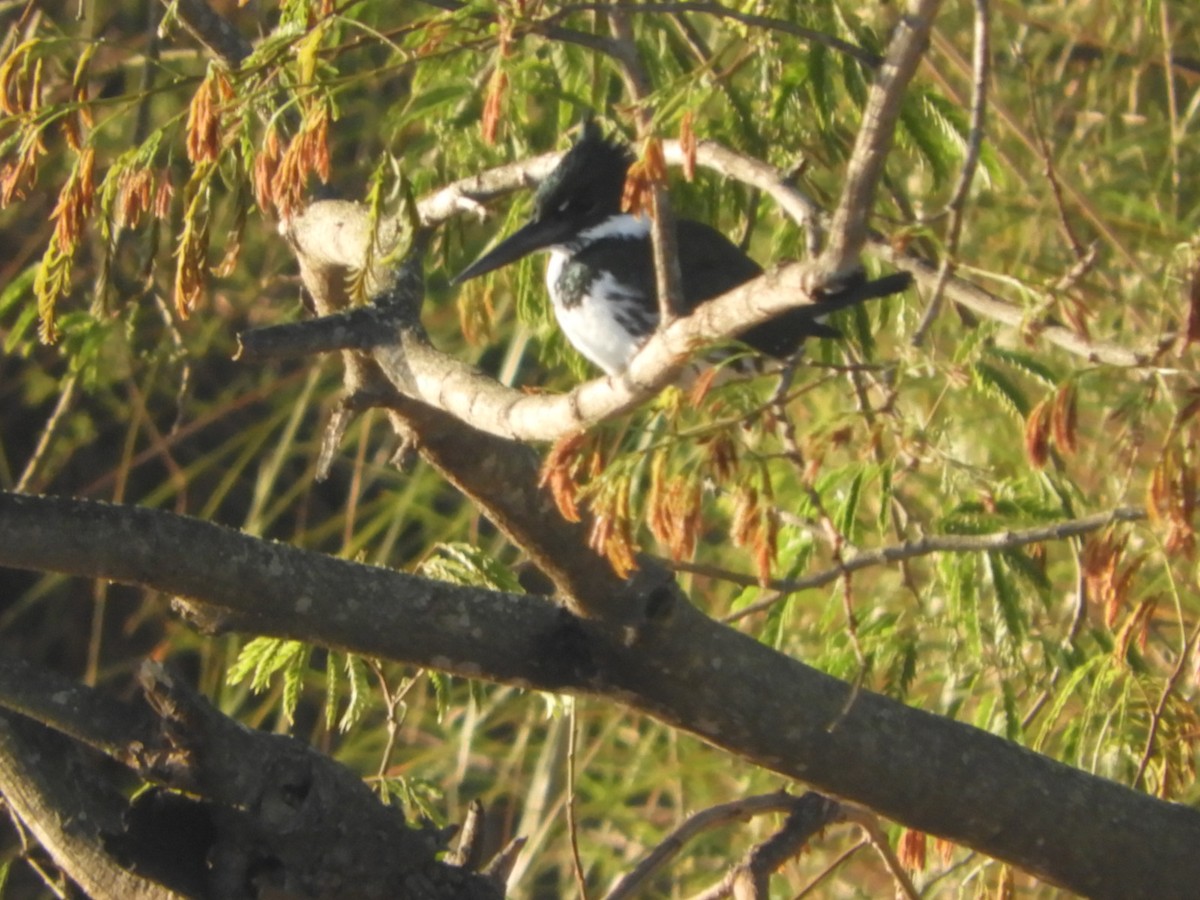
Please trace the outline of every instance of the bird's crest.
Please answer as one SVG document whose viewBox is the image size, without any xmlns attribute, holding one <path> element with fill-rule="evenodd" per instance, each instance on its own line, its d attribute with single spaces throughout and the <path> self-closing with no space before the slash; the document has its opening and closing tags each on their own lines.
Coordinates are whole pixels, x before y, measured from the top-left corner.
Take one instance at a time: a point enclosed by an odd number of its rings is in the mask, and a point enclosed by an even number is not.
<svg viewBox="0 0 1200 900">
<path fill-rule="evenodd" d="M 605 137 L 598 125 L 590 118 L 584 122 L 581 135 L 538 189 L 535 198 L 535 206 L 540 216 L 557 210 L 565 204 L 578 203 L 614 204 L 613 212 L 617 212 L 627 173 L 634 160 L 634 155 L 628 146 L 620 140 Z"/>
</svg>

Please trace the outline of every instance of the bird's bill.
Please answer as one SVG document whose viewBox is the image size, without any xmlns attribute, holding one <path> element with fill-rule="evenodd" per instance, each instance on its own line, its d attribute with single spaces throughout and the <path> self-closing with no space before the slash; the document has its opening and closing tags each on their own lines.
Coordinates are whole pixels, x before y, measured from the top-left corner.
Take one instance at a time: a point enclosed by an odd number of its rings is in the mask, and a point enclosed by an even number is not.
<svg viewBox="0 0 1200 900">
<path fill-rule="evenodd" d="M 543 219 L 531 221 L 490 250 L 477 259 L 453 279 L 453 284 L 459 284 L 467 280 L 489 272 L 516 261 L 533 252 L 547 248 L 564 240 L 567 236 L 567 230 L 561 222 Z"/>
</svg>

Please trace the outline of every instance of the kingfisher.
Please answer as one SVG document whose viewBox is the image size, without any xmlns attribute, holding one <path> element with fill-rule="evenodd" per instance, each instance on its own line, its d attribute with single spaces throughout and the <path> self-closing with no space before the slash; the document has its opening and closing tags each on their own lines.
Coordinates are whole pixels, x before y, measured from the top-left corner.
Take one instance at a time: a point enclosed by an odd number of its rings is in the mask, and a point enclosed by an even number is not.
<svg viewBox="0 0 1200 900">
<path fill-rule="evenodd" d="M 474 261 L 453 279 L 456 284 L 492 271 L 538 251 L 549 251 L 545 280 L 555 316 L 566 338 L 581 354 L 609 375 L 621 373 L 658 326 L 660 317 L 649 219 L 621 211 L 625 182 L 634 157 L 627 144 L 607 138 L 590 118 L 576 141 L 536 190 L 533 215 L 529 222 Z M 681 218 L 677 222 L 677 250 L 682 278 L 680 312 L 685 316 L 703 303 L 763 274 L 762 268 L 724 235 L 705 223 Z M 782 359 L 793 355 L 806 337 L 840 337 L 840 332 L 818 320 L 811 308 L 798 307 L 736 335 L 736 339 L 762 354 Z M 900 290 L 909 283 L 906 275 L 880 289 L 856 292 L 850 303 Z M 888 278 L 864 286 L 880 285 Z"/>
</svg>

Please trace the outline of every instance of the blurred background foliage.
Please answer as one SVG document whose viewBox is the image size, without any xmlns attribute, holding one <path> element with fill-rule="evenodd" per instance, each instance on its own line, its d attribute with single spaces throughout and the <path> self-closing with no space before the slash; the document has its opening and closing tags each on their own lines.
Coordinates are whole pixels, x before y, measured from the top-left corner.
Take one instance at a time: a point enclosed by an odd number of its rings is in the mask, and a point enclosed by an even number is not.
<svg viewBox="0 0 1200 900">
<path fill-rule="evenodd" d="M 702 609 L 823 670 L 1009 737 L 1069 763 L 1177 800 L 1194 801 L 1198 598 L 1194 538 L 1197 384 L 1190 338 L 1199 337 L 1200 8 L 1192 3 L 1070 0 L 1054 4 L 992 3 L 990 106 L 980 165 L 954 248 L 946 212 L 968 143 L 974 4 L 947 3 L 906 104 L 874 222 L 895 248 L 955 261 L 959 274 L 1020 308 L 1019 329 L 945 306 L 920 344 L 912 343 L 929 297 L 916 290 L 838 316 L 846 341 L 814 343 L 782 400 L 766 378 L 715 389 L 698 402 L 679 390 L 570 449 L 573 497 L 616 523 L 601 541 L 676 558 L 683 584 Z M 373 197 L 384 209 L 494 165 L 560 147 L 589 109 L 612 131 L 633 135 L 631 104 L 616 65 L 587 41 L 607 31 L 596 3 L 503 2 L 213 4 L 255 48 L 236 72 L 224 67 L 152 0 L 0 5 L 0 200 L 0 487 L 168 508 L 318 551 L 469 583 L 518 588 L 522 556 L 429 468 L 391 464 L 398 444 L 380 415 L 368 414 L 349 430 L 328 481 L 313 480 L 323 426 L 341 388 L 337 360 L 246 365 L 232 359 L 240 330 L 305 315 L 294 262 L 275 225 L 306 196 Z M 383 794 L 440 822 L 459 821 L 470 798 L 484 799 L 495 844 L 526 834 L 513 895 L 550 898 L 574 893 L 565 813 L 566 701 L 251 637 L 202 640 L 166 614 L 165 598 L 118 586 L 4 571 L 0 576 L 0 644 L 93 683 L 120 686 L 147 653 L 187 671 L 225 711 L 251 725 L 302 735 L 375 781 Z M 763 0 L 735 5 L 623 3 L 654 86 L 653 131 L 674 138 L 682 127 L 774 165 L 826 209 L 836 200 L 872 74 L 860 57 L 882 52 L 899 4 Z M 692 810 L 778 787 L 779 780 L 643 717 L 576 700 L 579 839 L 591 891 L 607 885 Z M 591 373 L 551 326 L 537 260 L 453 291 L 448 277 L 530 210 L 521 194 L 483 223 L 462 218 L 443 227 L 428 257 L 425 323 L 436 345 L 520 386 L 561 391 Z M 803 256 L 804 233 L 756 191 L 703 171 L 690 183 L 672 173 L 676 211 L 715 223 L 764 263 Z M 827 833 L 777 878 L 778 893 L 864 898 L 892 890 L 883 864 L 845 826 Z M 908 861 L 929 897 L 1049 893 L 987 859 L 907 838 Z M 653 889 L 672 898 L 695 894 L 776 824 L 767 818 L 710 833 L 689 846 Z M 915 554 L 798 591 L 795 582 L 866 552 L 930 535 L 999 535 L 997 549 Z M 1123 508 L 1149 516 L 1075 537 L 1003 543 L 1009 533 Z M 1087 352 L 1089 340 L 1143 353 L 1141 366 L 1114 366 Z M 1040 339 L 1046 321 L 1064 323 L 1085 339 L 1075 354 Z M 798 26 L 851 43 L 860 56 L 796 33 Z"/>
</svg>

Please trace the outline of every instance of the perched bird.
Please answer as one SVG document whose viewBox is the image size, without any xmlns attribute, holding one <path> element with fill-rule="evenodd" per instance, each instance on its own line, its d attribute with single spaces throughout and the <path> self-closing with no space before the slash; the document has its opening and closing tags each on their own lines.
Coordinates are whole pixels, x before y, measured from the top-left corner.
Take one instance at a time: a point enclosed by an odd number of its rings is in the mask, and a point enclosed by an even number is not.
<svg viewBox="0 0 1200 900">
<path fill-rule="evenodd" d="M 610 375 L 622 371 L 660 323 L 649 220 L 621 212 L 624 184 L 634 156 L 625 144 L 605 138 L 596 124 L 588 120 L 581 136 L 537 189 L 532 220 L 465 268 L 454 280 L 455 284 L 482 275 L 542 249 L 550 252 L 546 281 L 555 316 L 567 339 L 585 357 Z M 682 278 L 681 315 L 763 273 L 761 267 L 718 231 L 701 222 L 684 219 L 677 221 L 677 250 Z M 794 353 L 806 337 L 836 337 L 840 333 L 817 320 L 811 309 L 797 308 L 737 335 L 737 339 L 764 354 L 782 359 Z M 892 294 L 908 283 L 904 282 L 885 291 Z"/>
</svg>

